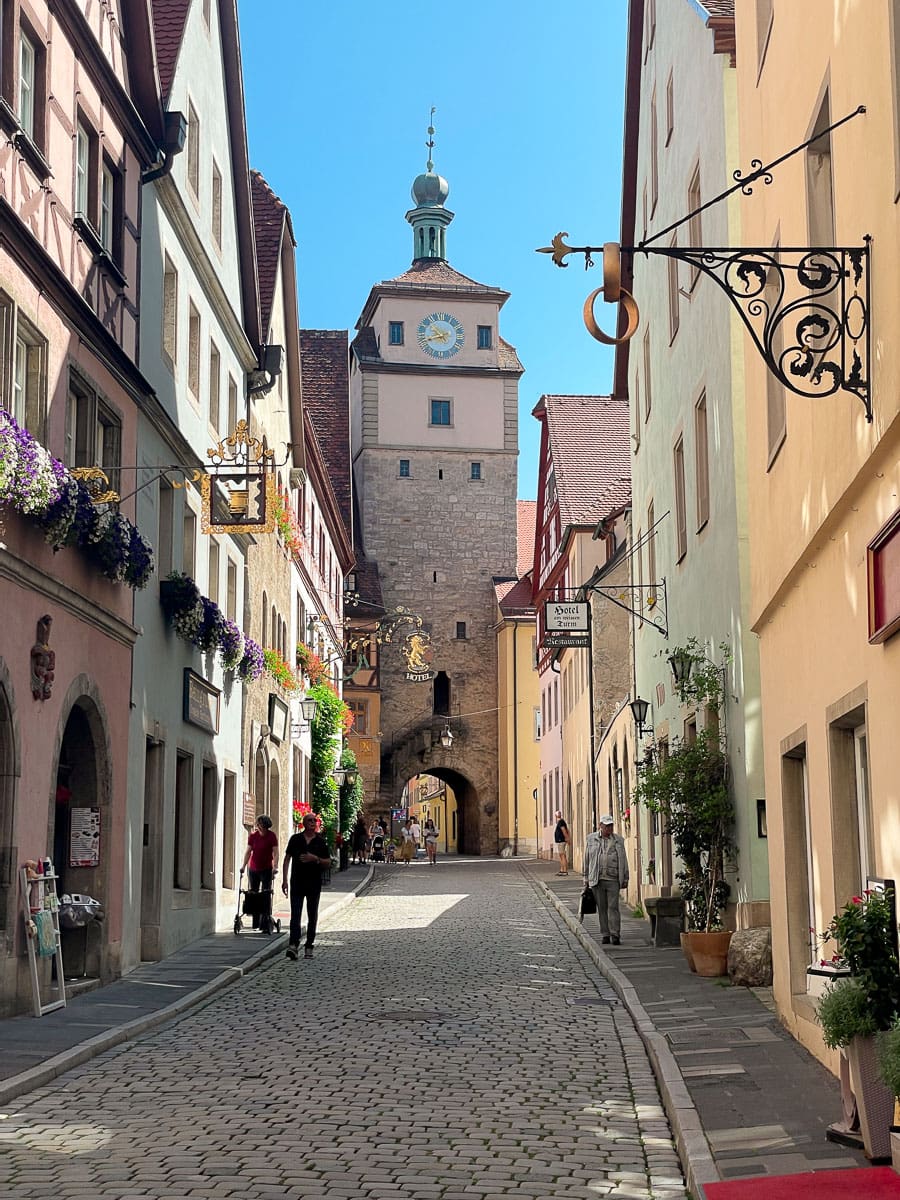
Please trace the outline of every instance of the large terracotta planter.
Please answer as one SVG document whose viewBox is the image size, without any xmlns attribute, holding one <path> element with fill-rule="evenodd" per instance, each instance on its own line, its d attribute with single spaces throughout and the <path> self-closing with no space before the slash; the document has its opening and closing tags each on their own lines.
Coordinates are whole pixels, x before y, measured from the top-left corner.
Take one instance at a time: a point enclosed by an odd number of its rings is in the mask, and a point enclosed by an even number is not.
<svg viewBox="0 0 900 1200">
<path fill-rule="evenodd" d="M 732 932 L 731 930 L 711 932 L 689 932 L 683 935 L 690 950 L 696 973 L 703 977 L 719 977 L 727 974 L 727 958 Z"/>
<path fill-rule="evenodd" d="M 680 937 L 680 942 L 682 951 L 689 967 L 692 972 L 696 973 L 696 965 L 694 961 L 691 945 L 688 939 L 689 935 L 685 932 L 681 932 Z"/>
<path fill-rule="evenodd" d="M 857 1104 L 866 1157 L 872 1160 L 889 1160 L 891 1156 L 891 1142 L 890 1131 L 894 1110 L 894 1096 L 881 1080 L 878 1071 L 874 1037 L 855 1037 L 847 1047 L 847 1055 L 850 1063 L 851 1083 Z"/>
</svg>

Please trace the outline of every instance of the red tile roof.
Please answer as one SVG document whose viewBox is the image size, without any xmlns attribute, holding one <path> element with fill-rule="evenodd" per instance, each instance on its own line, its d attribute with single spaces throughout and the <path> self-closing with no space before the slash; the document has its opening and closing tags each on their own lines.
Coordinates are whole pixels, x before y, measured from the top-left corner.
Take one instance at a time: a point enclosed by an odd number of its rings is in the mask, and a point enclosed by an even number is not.
<svg viewBox="0 0 900 1200">
<path fill-rule="evenodd" d="M 405 272 L 398 276 L 383 282 L 381 286 L 394 288 L 398 287 L 409 287 L 470 292 L 487 293 L 508 296 L 503 290 L 477 282 L 452 268 L 447 261 L 439 259 L 416 259 Z"/>
<path fill-rule="evenodd" d="M 517 580 L 502 580 L 495 578 L 493 582 L 494 586 L 495 597 L 501 612 L 505 616 L 519 615 L 523 616 L 533 616 L 535 612 L 532 594 L 532 584 L 530 576 Z"/>
<path fill-rule="evenodd" d="M 735 15 L 735 5 L 734 0 L 700 0 L 701 7 L 712 17 L 730 18 L 733 19 Z"/>
<path fill-rule="evenodd" d="M 536 501 L 517 500 L 517 574 L 520 578 L 533 569 L 536 529 Z"/>
<path fill-rule="evenodd" d="M 288 210 L 271 189 L 260 172 L 252 170 L 250 174 L 252 209 L 255 234 L 261 313 L 261 329 L 264 340 L 267 339 L 274 300 L 282 243 Z"/>
<path fill-rule="evenodd" d="M 300 329 L 301 374 L 304 409 L 310 416 L 323 454 L 338 507 L 348 535 L 352 532 L 352 500 L 349 421 L 349 384 L 347 330 L 310 330 Z"/>
<path fill-rule="evenodd" d="M 498 337 L 498 365 L 501 370 L 506 370 L 523 372 L 524 368 L 519 359 L 515 348 L 501 337 Z"/>
<path fill-rule="evenodd" d="M 593 524 L 630 503 L 630 450 L 628 401 L 604 396 L 586 396 L 544 395 L 541 400 L 546 410 L 549 441 L 556 481 L 562 527 Z"/>
<path fill-rule="evenodd" d="M 186 22 L 191 0 L 152 0 L 152 10 L 157 64 L 163 101 L 167 100 L 182 42 Z"/>
</svg>

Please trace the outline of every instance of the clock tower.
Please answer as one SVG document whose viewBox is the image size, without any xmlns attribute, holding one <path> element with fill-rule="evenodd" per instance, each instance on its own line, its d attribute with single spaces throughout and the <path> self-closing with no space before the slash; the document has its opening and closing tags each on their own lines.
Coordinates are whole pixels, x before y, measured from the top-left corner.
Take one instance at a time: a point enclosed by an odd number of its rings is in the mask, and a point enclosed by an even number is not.
<svg viewBox="0 0 900 1200">
<path fill-rule="evenodd" d="M 452 787 L 457 803 L 456 829 L 448 831 L 462 853 L 493 854 L 498 850 L 498 688 L 493 579 L 515 577 L 518 428 L 518 382 L 523 370 L 513 347 L 500 336 L 500 312 L 509 294 L 457 272 L 447 260 L 447 231 L 454 215 L 446 206 L 450 186 L 434 169 L 429 153 L 426 171 L 415 179 L 407 219 L 413 230 L 413 262 L 406 271 L 371 288 L 350 350 L 351 442 L 357 509 L 357 554 L 376 564 L 388 618 L 401 606 L 422 619 L 421 632 L 430 636 L 428 669 L 410 670 L 407 637 L 415 632 L 412 623 L 399 624 L 390 642 L 379 646 L 381 694 L 381 777 L 378 810 L 400 807 L 404 785 L 416 774 L 432 774 Z"/>
</svg>

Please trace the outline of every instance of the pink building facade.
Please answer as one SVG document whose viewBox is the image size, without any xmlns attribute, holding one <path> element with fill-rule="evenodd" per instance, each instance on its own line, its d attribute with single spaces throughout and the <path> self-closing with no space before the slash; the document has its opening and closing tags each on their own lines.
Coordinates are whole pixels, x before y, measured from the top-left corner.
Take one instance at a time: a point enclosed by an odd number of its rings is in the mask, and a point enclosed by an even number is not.
<svg viewBox="0 0 900 1200">
<path fill-rule="evenodd" d="M 139 325 L 138 260 L 142 174 L 158 161 L 162 122 L 152 103 L 152 46 L 145 2 L 90 6 L 11 0 L 3 5 L 0 59 L 0 406 L 0 482 L 0 613 L 0 1015 L 26 1008 L 30 997 L 16 867 L 26 860 L 51 857 L 61 877 L 59 892 L 89 894 L 102 902 L 106 916 L 87 930 L 63 935 L 67 972 L 111 978 L 118 973 L 121 943 L 129 713 L 135 629 L 132 588 L 149 574 L 148 548 L 132 527 L 137 408 L 156 404 L 136 364 Z M 40 446 L 68 469 L 101 467 L 110 488 L 125 498 L 119 506 L 83 504 L 75 521 L 29 496 L 30 458 L 48 464 Z M 46 540 L 41 513 L 58 516 L 53 531 L 66 544 L 56 552 Z M 95 828 L 99 815 L 99 837 L 87 851 L 74 846 L 79 827 Z M 72 489 L 72 476 L 56 467 L 56 485 Z"/>
</svg>

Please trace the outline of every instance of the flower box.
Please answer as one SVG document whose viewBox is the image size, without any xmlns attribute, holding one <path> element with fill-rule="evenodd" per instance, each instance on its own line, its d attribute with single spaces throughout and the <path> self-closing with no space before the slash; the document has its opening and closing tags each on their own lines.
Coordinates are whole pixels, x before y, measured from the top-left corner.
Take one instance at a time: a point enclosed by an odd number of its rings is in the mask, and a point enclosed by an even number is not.
<svg viewBox="0 0 900 1200">
<path fill-rule="evenodd" d="M 817 999 L 823 996 L 828 985 L 838 980 L 850 977 L 850 969 L 845 966 L 836 966 L 829 964 L 807 967 L 807 994 L 811 997 Z"/>
</svg>

